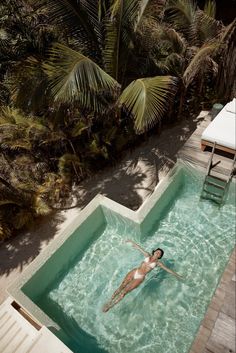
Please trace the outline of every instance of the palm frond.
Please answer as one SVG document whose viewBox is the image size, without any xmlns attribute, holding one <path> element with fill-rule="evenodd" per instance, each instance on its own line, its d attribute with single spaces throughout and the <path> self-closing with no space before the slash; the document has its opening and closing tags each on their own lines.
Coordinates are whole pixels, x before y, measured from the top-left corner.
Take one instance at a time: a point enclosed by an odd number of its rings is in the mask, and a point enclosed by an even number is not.
<svg viewBox="0 0 236 353">
<path fill-rule="evenodd" d="M 163 34 L 163 25 L 162 25 L 153 18 L 144 16 L 138 28 L 137 32 L 137 36 L 141 38 L 142 45 L 147 51 L 151 51 L 153 47 L 154 45 L 154 47 L 158 46 L 159 43 Z"/>
<path fill-rule="evenodd" d="M 47 215 L 52 211 L 48 204 L 47 203 L 41 196 L 42 195 L 36 195 L 34 199 L 34 210 L 36 214 L 36 215 L 41 216 Z"/>
<path fill-rule="evenodd" d="M 220 37 L 220 41 L 222 44 L 221 59 L 219 67 L 219 73 L 217 79 L 217 92 L 219 98 L 223 97 L 223 99 L 230 100 L 236 96 L 236 79 L 235 81 L 236 73 L 236 67 L 235 63 L 236 61 L 236 48 L 235 44 L 236 32 L 236 18 L 233 22 L 223 29 Z"/>
<path fill-rule="evenodd" d="M 6 82 L 0 82 L 0 104 L 1 106 L 5 105 L 9 103 L 10 95 L 10 91 L 6 84 L 4 83 Z"/>
<path fill-rule="evenodd" d="M 28 193 L 33 192 L 36 190 L 37 186 L 37 183 L 34 179 L 30 180 L 29 176 L 29 174 L 27 179 L 22 182 L 19 182 L 18 179 L 15 183 L 15 187 L 20 191 Z"/>
<path fill-rule="evenodd" d="M 190 62 L 188 66 L 183 75 L 183 81 L 186 87 L 190 86 L 189 85 L 197 75 L 201 72 L 205 70 L 209 70 L 209 66 L 208 64 L 212 61 L 209 61 L 209 59 L 216 51 L 220 46 L 219 42 L 212 42 L 204 44 L 201 48 L 200 47 Z M 216 67 L 214 64 L 214 71 Z"/>
<path fill-rule="evenodd" d="M 168 40 L 171 44 L 173 51 L 180 54 L 184 51 L 187 46 L 187 42 L 183 36 L 173 28 L 163 27 L 161 28 L 163 28 L 161 36 L 161 39 Z"/>
<path fill-rule="evenodd" d="M 111 74 L 117 81 L 118 77 L 118 71 L 121 64 L 120 60 L 121 58 L 120 51 L 122 47 L 122 51 L 126 51 L 130 49 L 132 38 L 137 29 L 147 5 L 149 2 L 149 0 L 131 0 L 127 1 L 121 0 L 115 0 L 112 5 L 109 13 L 105 21 L 106 31 L 105 49 L 103 55 L 104 57 L 105 67 L 109 74 Z"/>
<path fill-rule="evenodd" d="M 0 46 L 2 43 L 2 41 L 7 41 L 8 37 L 8 34 L 4 28 L 1 28 L 0 31 Z M 6 42 L 5 43 L 6 45 Z"/>
<path fill-rule="evenodd" d="M 83 121 L 79 121 L 74 127 L 72 130 L 71 134 L 73 137 L 77 137 L 81 135 L 84 132 L 82 131 L 87 131 L 85 130 L 89 129 L 89 125 L 86 125 Z"/>
<path fill-rule="evenodd" d="M 124 33 L 128 30 L 124 25 L 124 10 L 126 2 L 123 0 L 114 0 L 112 3 L 110 8 L 105 17 L 104 25 L 106 30 L 105 41 L 105 47 L 103 53 L 103 58 L 105 66 L 106 71 L 111 75 L 118 81 L 119 64 L 120 56 L 120 48 L 125 44 L 124 39 Z"/>
<path fill-rule="evenodd" d="M 205 2 L 204 9 L 204 13 L 208 16 L 214 18 L 215 18 L 216 12 L 216 5 L 215 0 L 208 0 Z"/>
<path fill-rule="evenodd" d="M 236 30 L 236 17 L 230 24 L 223 29 L 221 34 L 220 39 L 221 43 L 226 43 L 226 42 L 230 41 L 235 34 Z"/>
<path fill-rule="evenodd" d="M 41 120 L 34 117 L 25 116 L 22 112 L 17 109 L 8 107 L 2 107 L 0 114 L 1 145 L 1 149 L 7 149 L 13 151 L 32 151 L 32 145 L 36 139 L 40 140 L 43 136 L 48 134 L 48 129 Z"/>
<path fill-rule="evenodd" d="M 110 14 L 112 19 L 115 18 L 121 13 L 122 16 L 122 10 L 124 1 L 122 0 L 113 0 L 113 1 L 110 8 Z"/>
<path fill-rule="evenodd" d="M 192 25 L 194 21 L 195 17 L 196 9 L 196 5 L 195 1 L 191 0 L 170 0 L 167 2 L 166 11 L 166 15 L 168 19 L 175 27 L 178 30 L 182 33 L 188 38 L 192 36 Z"/>
<path fill-rule="evenodd" d="M 0 48 L 1 52 L 0 56 L 2 60 L 3 57 L 7 58 L 9 54 L 9 43 L 10 37 L 8 33 L 4 28 L 0 28 Z"/>
<path fill-rule="evenodd" d="M 105 36 L 103 54 L 102 52 L 104 67 L 107 73 L 116 79 L 117 79 L 118 74 L 119 54 L 119 48 L 120 42 L 119 33 L 117 25 L 117 20 L 107 15 L 104 21 L 105 32 Z"/>
<path fill-rule="evenodd" d="M 73 154 L 69 154 L 67 153 L 60 157 L 58 164 L 58 167 L 59 173 L 62 177 L 71 178 L 72 174 L 72 170 L 77 167 L 81 168 L 80 167 L 82 164 L 80 159 L 79 156 Z"/>
<path fill-rule="evenodd" d="M 124 12 L 122 20 L 123 28 L 124 30 L 129 28 L 130 29 L 131 28 L 133 33 L 135 33 L 139 25 L 146 8 L 150 1 L 148 0 L 130 0 L 124 2 Z M 124 41 L 125 40 L 129 37 L 128 36 L 127 32 L 124 32 L 123 37 Z"/>
<path fill-rule="evenodd" d="M 169 76 L 155 76 L 157 77 L 139 79 L 132 82 L 129 85 L 122 93 L 119 99 L 120 104 L 123 104 L 128 110 L 134 119 L 134 124 L 135 130 L 139 133 L 141 133 L 153 126 L 157 121 L 161 119 L 165 112 L 168 108 L 168 105 L 171 100 L 176 89 L 176 85 L 177 81 L 176 78 Z"/>
<path fill-rule="evenodd" d="M 106 160 L 108 157 L 108 152 L 106 146 L 103 145 L 103 146 L 100 145 L 98 137 L 95 134 L 93 139 L 89 146 L 89 155 L 93 156 L 97 156 L 102 155 Z"/>
<path fill-rule="evenodd" d="M 149 2 L 149 0 L 130 0 L 128 1 L 123 1 L 123 13 L 121 19 L 121 37 L 123 49 L 121 50 L 126 51 L 133 47 L 133 44 L 134 36 L 143 17 L 143 15 L 147 6 Z M 127 54 L 126 57 L 127 59 Z"/>
<path fill-rule="evenodd" d="M 43 65 L 45 72 L 48 76 L 52 94 L 55 100 L 68 103 L 77 100 L 85 107 L 99 111 L 101 108 L 101 100 L 98 96 L 107 91 L 115 92 L 119 86 L 116 80 L 115 80 L 103 70 L 93 61 L 79 52 L 77 52 L 61 44 L 55 44 L 49 52 L 49 58 Z"/>
<path fill-rule="evenodd" d="M 172 53 L 166 57 L 163 63 L 167 70 L 165 71 L 169 74 L 179 77 L 182 75 L 184 64 L 184 58 L 180 55 L 176 53 Z"/>
<path fill-rule="evenodd" d="M 196 11 L 196 16 L 194 26 L 195 26 L 196 40 L 197 44 L 201 45 L 204 43 L 216 38 L 220 35 L 223 26 L 221 22 L 216 20 L 212 17 L 207 15 L 207 14 L 200 10 Z"/>
<path fill-rule="evenodd" d="M 49 15 L 52 21 L 53 21 L 64 27 L 67 26 L 69 33 L 75 36 L 83 36 L 83 29 L 86 35 L 84 38 L 90 39 L 95 47 L 98 49 L 97 45 L 98 39 L 94 30 L 94 23 L 90 22 L 89 16 L 86 10 L 89 6 L 88 1 L 59 0 L 58 0 L 48 0 L 47 7 L 49 11 Z M 90 13 L 92 8 L 92 1 L 90 1 Z M 93 15 L 93 21 L 95 18 Z"/>
<path fill-rule="evenodd" d="M 22 115 L 18 109 L 12 108 L 8 106 L 2 106 L 0 112 L 0 123 L 1 125 L 6 124 L 16 124 L 17 121 L 22 121 L 20 120 L 24 119 Z"/>
<path fill-rule="evenodd" d="M 30 142 L 31 141 L 29 141 L 25 139 L 19 139 L 12 141 L 9 139 L 8 141 L 4 141 L 1 143 L 1 147 L 4 149 L 8 149 L 12 151 L 23 150 L 27 151 L 31 151 L 32 150 L 32 146 Z"/>
<path fill-rule="evenodd" d="M 1 109 L 0 114 L 0 126 L 9 125 L 24 127 L 28 133 L 32 130 L 47 131 L 47 128 L 39 118 L 35 118 L 24 115 L 20 110 L 12 107 L 7 106 L 3 106 Z"/>
<path fill-rule="evenodd" d="M 51 146 L 56 143 L 61 142 L 66 139 L 66 138 L 65 134 L 61 131 L 53 131 L 48 134 L 42 137 L 44 138 L 39 143 L 40 146 L 44 146 L 51 145 Z"/>
<path fill-rule="evenodd" d="M 102 33 L 101 16 L 98 14 L 100 14 L 102 10 L 101 5 L 99 2 L 92 0 L 81 0 L 80 2 L 80 6 L 83 8 L 86 13 L 88 17 L 89 21 L 93 25 L 94 31 L 99 42 L 102 42 L 102 37 L 103 39 Z"/>
<path fill-rule="evenodd" d="M 44 195 L 49 194 L 53 189 L 54 191 L 55 184 L 56 184 L 58 179 L 58 175 L 54 173 L 46 173 L 43 184 L 39 185 L 37 189 L 37 193 L 40 195 Z"/>
</svg>

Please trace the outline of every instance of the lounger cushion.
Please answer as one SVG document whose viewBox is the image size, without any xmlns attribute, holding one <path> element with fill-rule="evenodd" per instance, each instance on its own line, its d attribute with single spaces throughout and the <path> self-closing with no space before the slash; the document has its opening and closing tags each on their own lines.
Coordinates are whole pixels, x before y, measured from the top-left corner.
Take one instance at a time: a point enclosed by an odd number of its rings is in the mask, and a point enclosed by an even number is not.
<svg viewBox="0 0 236 353">
<path fill-rule="evenodd" d="M 234 97 L 233 101 L 229 102 L 220 112 L 215 118 L 202 133 L 202 140 L 208 141 L 213 143 L 216 142 L 216 144 L 231 149 L 236 150 L 236 100 Z"/>
<path fill-rule="evenodd" d="M 231 102 L 227 103 L 225 107 L 226 111 L 229 112 L 236 114 L 236 98 L 234 98 Z"/>
</svg>

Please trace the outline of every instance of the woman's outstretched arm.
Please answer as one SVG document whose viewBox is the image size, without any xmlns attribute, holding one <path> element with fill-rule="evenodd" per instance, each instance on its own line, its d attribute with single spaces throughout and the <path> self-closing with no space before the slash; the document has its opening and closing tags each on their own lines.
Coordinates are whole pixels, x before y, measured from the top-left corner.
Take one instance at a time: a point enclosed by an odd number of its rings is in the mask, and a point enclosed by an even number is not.
<svg viewBox="0 0 236 353">
<path fill-rule="evenodd" d="M 158 261 L 157 264 L 159 266 L 164 270 L 178 278 L 183 279 L 183 277 L 172 270 L 165 266 L 162 262 Z"/>
<path fill-rule="evenodd" d="M 149 257 L 150 255 L 150 253 L 149 253 L 140 247 L 138 244 L 131 240 L 128 240 L 125 242 L 130 243 L 131 243 L 133 247 L 140 251 L 145 257 Z"/>
</svg>

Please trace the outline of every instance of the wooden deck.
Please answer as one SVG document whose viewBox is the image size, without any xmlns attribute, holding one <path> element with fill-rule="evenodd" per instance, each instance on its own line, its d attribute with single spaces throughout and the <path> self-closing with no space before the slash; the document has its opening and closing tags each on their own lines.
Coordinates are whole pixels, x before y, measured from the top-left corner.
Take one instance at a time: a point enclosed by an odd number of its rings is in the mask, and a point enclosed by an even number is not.
<svg viewBox="0 0 236 353">
<path fill-rule="evenodd" d="M 211 116 L 207 115 L 204 120 L 187 141 L 178 153 L 178 157 L 200 168 L 204 169 L 207 167 L 208 163 L 211 153 L 211 148 L 208 148 L 204 151 L 201 150 L 201 135 L 205 128 L 209 125 L 210 121 L 210 117 Z M 216 150 L 215 155 L 213 160 L 213 164 L 219 161 L 221 162 L 214 168 L 214 173 L 224 178 L 228 176 L 232 167 L 234 155 L 221 151 Z"/>
<path fill-rule="evenodd" d="M 235 306 L 236 272 L 235 264 L 236 256 L 236 247 L 231 256 L 224 272 L 203 320 L 189 353 L 236 353 L 236 338 L 235 331 L 236 323 L 235 318 L 236 310 Z M 178 157 L 198 167 L 206 169 L 211 154 L 211 150 L 201 151 L 201 136 L 203 131 L 210 122 L 210 116 L 207 116 L 198 128 L 189 139 L 178 153 Z M 215 175 L 225 179 L 229 176 L 233 161 L 233 155 L 228 155 L 220 152 L 214 157 L 213 164 L 219 161 L 221 162 L 214 168 L 214 173 Z"/>
<path fill-rule="evenodd" d="M 236 341 L 235 330 L 236 325 L 235 316 L 236 311 L 235 302 L 235 295 L 236 283 L 235 268 L 236 250 L 234 249 L 219 285 L 215 293 L 209 306 L 204 319 L 202 322 L 197 335 L 193 343 L 189 353 L 236 353 L 235 345 Z"/>
</svg>

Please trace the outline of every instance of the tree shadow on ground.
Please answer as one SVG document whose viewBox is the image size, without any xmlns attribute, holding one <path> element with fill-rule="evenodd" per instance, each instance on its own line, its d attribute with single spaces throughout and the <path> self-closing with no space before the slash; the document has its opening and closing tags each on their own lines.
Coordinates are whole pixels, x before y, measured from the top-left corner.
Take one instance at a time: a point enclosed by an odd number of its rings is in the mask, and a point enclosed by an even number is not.
<svg viewBox="0 0 236 353">
<path fill-rule="evenodd" d="M 23 267 L 28 264 L 39 254 L 43 247 L 49 243 L 56 233 L 59 224 L 60 224 L 64 221 L 64 217 L 58 213 L 45 217 L 40 220 L 36 220 L 36 222 L 31 228 L 26 231 L 21 233 L 14 237 L 2 243 L 0 247 L 0 275 L 4 274 L 7 276 L 9 275 L 12 269 L 19 268 L 19 271 L 22 271 Z"/>
<path fill-rule="evenodd" d="M 146 141 L 143 135 L 139 138 L 144 140 L 140 146 L 132 151 L 127 152 L 126 157 L 119 162 L 116 166 L 106 168 L 87 180 L 81 183 L 74 192 L 74 198 L 76 205 L 75 212 L 79 212 L 83 208 L 99 193 L 133 210 L 137 210 L 148 196 L 153 192 L 161 177 L 161 173 L 165 174 L 175 163 L 177 159 L 177 153 L 199 124 L 204 119 L 204 115 L 191 120 L 185 120 L 177 124 L 164 128 L 160 135 L 153 135 Z M 40 253 L 43 248 L 48 243 L 55 237 L 64 221 L 70 219 L 71 215 L 70 210 L 56 213 L 34 223 L 34 227 L 10 240 L 0 244 L 0 275 L 9 276 L 12 270 L 17 269 L 19 273 L 27 265 Z"/>
<path fill-rule="evenodd" d="M 141 205 L 146 197 L 148 197 L 154 190 L 159 181 L 160 177 L 171 169 L 176 162 L 177 158 L 177 153 L 199 124 L 204 119 L 204 115 L 192 120 L 186 120 L 172 126 L 166 127 L 160 135 L 152 135 L 149 139 L 144 141 L 140 146 L 133 151 L 129 151 L 126 156 L 119 164 L 112 168 L 107 168 L 79 185 L 74 194 L 78 207 L 82 208 L 99 193 L 133 210 L 137 210 Z M 142 135 L 139 137 L 145 139 Z"/>
</svg>

